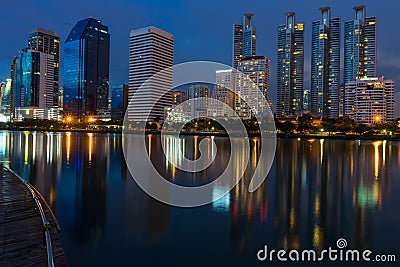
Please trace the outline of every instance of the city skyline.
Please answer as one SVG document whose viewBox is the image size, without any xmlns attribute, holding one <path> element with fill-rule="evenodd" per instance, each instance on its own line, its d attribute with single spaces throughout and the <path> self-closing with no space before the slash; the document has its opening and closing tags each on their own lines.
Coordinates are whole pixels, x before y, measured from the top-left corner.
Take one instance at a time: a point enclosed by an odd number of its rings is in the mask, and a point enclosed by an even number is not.
<svg viewBox="0 0 400 267">
<path fill-rule="evenodd" d="M 400 267 L 398 206 L 400 195 L 400 121 L 400 35 L 396 33 L 400 2 L 388 0 L 261 1 L 222 0 L 218 1 L 156 0 L 31 0 L 3 1 L 2 9 L 0 48 L 0 219 L 1 241 L 0 266 L 172 266 L 176 267 L 319 266 L 364 266 L 371 262 Z"/>
<path fill-rule="evenodd" d="M 144 18 L 136 25 L 134 19 L 127 27 L 119 28 L 117 23 L 112 19 L 106 19 L 106 15 L 102 9 L 94 12 L 104 14 L 95 17 L 104 21 L 115 31 L 111 45 L 110 74 L 110 85 L 126 83 L 128 79 L 127 71 L 128 48 L 116 51 L 116 47 L 127 46 L 128 41 L 124 42 L 118 42 L 122 35 L 126 39 L 130 30 L 137 28 L 141 25 L 146 26 L 150 25 L 159 26 L 177 36 L 175 43 L 175 64 L 191 60 L 210 60 L 230 64 L 232 60 L 232 25 L 240 21 L 243 14 L 250 12 L 254 14 L 252 25 L 257 25 L 257 50 L 256 54 L 265 56 L 271 60 L 270 98 L 276 103 L 276 67 L 277 63 L 276 50 L 277 36 L 276 27 L 281 24 L 283 13 L 281 11 L 296 11 L 297 20 L 305 23 L 305 60 L 304 89 L 311 89 L 311 44 L 312 22 L 319 19 L 320 15 L 318 11 L 322 4 L 316 3 L 306 10 L 300 5 L 289 0 L 287 4 L 274 5 L 272 9 L 278 10 L 267 19 L 257 11 L 264 4 L 250 4 L 246 7 L 239 5 L 231 10 L 228 15 L 224 14 L 211 20 L 218 21 L 216 31 L 220 37 L 216 39 L 211 47 L 206 42 L 202 45 L 202 49 L 193 49 L 199 44 L 190 42 L 190 46 L 187 39 L 182 40 L 182 36 L 196 38 L 196 34 L 187 32 L 183 34 L 179 27 L 175 30 L 169 30 L 178 26 L 167 21 L 161 22 L 157 15 L 151 19 Z M 384 49 L 394 43 L 386 41 L 391 35 L 387 33 L 388 26 L 387 17 L 383 13 L 381 6 L 368 1 L 361 3 L 367 6 L 368 16 L 377 16 L 379 21 L 379 44 L 378 48 L 379 59 L 377 76 L 384 76 L 395 81 L 400 80 L 399 71 L 393 56 L 389 57 L 386 54 L 395 52 L 395 49 Z M 324 5 L 330 6 L 333 13 L 344 22 L 354 19 L 353 7 L 359 2 L 351 2 L 346 4 L 324 3 Z M 59 33 L 61 37 L 61 44 L 63 44 L 67 35 L 64 29 L 66 25 L 55 27 L 60 23 L 52 23 L 50 27 L 38 21 L 31 27 L 39 27 L 48 29 Z M 12 56 L 8 59 L 4 53 L 0 60 L 0 78 L 5 81 L 9 74 L 9 66 Z M 197 25 L 194 29 L 199 36 L 207 35 L 204 31 L 208 23 Z M 13 33 L 19 40 L 22 36 L 26 40 L 27 32 Z M 176 14 L 177 11 L 188 7 L 177 4 L 179 8 L 171 14 Z M 74 21 L 68 21 L 67 32 L 71 29 Z M 343 36 L 341 37 L 341 56 L 343 59 Z M 215 32 L 208 30 L 210 38 L 215 36 Z M 17 54 L 19 46 L 15 45 L 13 55 Z M 228 29 L 226 33 L 221 33 L 220 28 Z M 123 4 L 117 2 L 116 9 L 120 8 Z M 160 17 L 168 17 L 171 15 L 166 13 Z M 343 64 L 341 64 L 341 72 L 345 71 Z M 221 47 L 228 48 L 221 52 Z M 63 17 L 56 19 L 62 21 Z M 160 9 L 164 6 L 161 2 Z M 146 9 L 145 4 L 140 4 Z M 149 10 L 149 15 L 154 11 Z M 341 31 L 344 32 L 344 24 Z M 191 49 L 191 53 L 186 52 Z M 60 77 L 61 82 L 64 77 Z M 185 13 L 182 18 L 186 17 Z"/>
</svg>

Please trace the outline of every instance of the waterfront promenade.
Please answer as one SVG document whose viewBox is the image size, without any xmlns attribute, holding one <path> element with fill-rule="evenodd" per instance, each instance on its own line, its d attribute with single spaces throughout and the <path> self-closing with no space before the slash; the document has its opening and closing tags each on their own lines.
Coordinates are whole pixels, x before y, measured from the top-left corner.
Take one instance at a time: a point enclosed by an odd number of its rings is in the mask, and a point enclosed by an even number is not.
<svg viewBox="0 0 400 267">
<path fill-rule="evenodd" d="M 59 235 L 60 229 L 59 225 L 50 208 L 44 199 L 37 190 L 28 183 L 24 181 L 11 171 L 2 165 L 0 165 L 0 266 L 67 266 L 67 261 L 61 243 Z"/>
</svg>

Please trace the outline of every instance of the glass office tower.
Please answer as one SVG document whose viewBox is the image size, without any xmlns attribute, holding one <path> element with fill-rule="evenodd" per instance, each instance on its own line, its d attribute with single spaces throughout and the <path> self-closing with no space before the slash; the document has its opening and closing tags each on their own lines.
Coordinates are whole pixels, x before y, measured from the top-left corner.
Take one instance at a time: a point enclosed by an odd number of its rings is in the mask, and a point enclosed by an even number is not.
<svg viewBox="0 0 400 267">
<path fill-rule="evenodd" d="M 312 25 L 312 49 L 311 72 L 311 114 L 324 118 L 339 118 L 339 104 L 340 82 L 340 29 L 341 25 L 340 18 L 331 18 L 330 7 L 323 7 L 320 9 L 321 15 L 321 19 L 318 21 L 314 21 Z"/>
<path fill-rule="evenodd" d="M 54 56 L 30 49 L 24 49 L 18 56 L 15 65 L 14 78 L 13 76 L 14 84 L 14 90 L 13 94 L 14 100 L 14 108 L 23 107 L 37 107 L 43 109 L 48 109 L 53 107 L 53 101 L 54 61 Z"/>
<path fill-rule="evenodd" d="M 277 84 L 277 101 L 276 114 L 277 118 L 287 118 L 301 115 L 303 111 L 304 84 L 303 86 L 304 78 L 304 23 L 296 23 L 295 12 L 288 12 L 286 15 L 286 24 L 278 27 L 278 33 Z"/>
<path fill-rule="evenodd" d="M 34 106 L 38 106 L 39 102 L 40 73 L 40 64 L 38 64 L 40 61 L 40 54 L 32 51 L 24 50 L 18 57 L 15 68 L 14 81 L 15 90 L 14 91 L 14 103 L 15 107 Z"/>
<path fill-rule="evenodd" d="M 125 112 L 127 108 L 128 104 L 128 85 L 124 84 L 118 84 L 120 85 L 116 85 L 112 86 L 111 93 L 111 118 L 117 120 L 123 120 L 125 115 Z"/>
<path fill-rule="evenodd" d="M 64 49 L 64 95 L 63 99 L 64 110 L 66 114 L 72 114 L 80 119 L 86 116 L 97 115 L 108 108 L 109 70 L 110 35 L 107 26 L 103 25 L 100 20 L 89 18 L 80 21 L 74 26 L 65 42 Z"/>
<path fill-rule="evenodd" d="M 344 79 L 345 83 L 352 82 L 359 78 L 376 77 L 377 46 L 377 17 L 366 17 L 366 10 L 365 6 L 354 6 L 355 15 L 355 19 L 345 23 L 345 40 L 344 55 L 345 59 L 344 64 Z"/>
</svg>

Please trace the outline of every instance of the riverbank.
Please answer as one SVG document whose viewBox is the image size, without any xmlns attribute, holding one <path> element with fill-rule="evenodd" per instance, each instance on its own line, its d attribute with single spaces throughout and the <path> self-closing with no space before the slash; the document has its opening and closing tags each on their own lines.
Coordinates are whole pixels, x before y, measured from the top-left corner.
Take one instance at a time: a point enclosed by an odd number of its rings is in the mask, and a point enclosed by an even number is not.
<svg viewBox="0 0 400 267">
<path fill-rule="evenodd" d="M 288 139 L 326 139 L 349 140 L 366 140 L 377 141 L 381 140 L 396 141 L 400 141 L 400 135 L 364 135 L 346 134 L 348 135 L 340 134 L 303 134 L 281 133 L 277 133 L 277 138 Z M 19 131 L 42 132 L 67 132 L 90 133 L 101 133 L 122 134 L 122 128 L 98 129 L 49 129 L 27 128 L 0 128 L 0 131 Z M 206 136 L 225 137 L 229 137 L 228 133 L 222 132 L 206 132 L 204 131 L 194 132 L 181 132 L 181 136 Z M 260 137 L 260 133 L 253 133 L 249 132 L 247 137 Z M 149 134 L 158 135 L 162 133 L 159 131 L 148 131 L 145 133 Z M 134 131 L 131 133 L 143 133 L 140 131 Z M 168 135 L 168 132 L 164 133 Z M 239 137 L 244 137 L 242 136 L 236 136 Z"/>
</svg>

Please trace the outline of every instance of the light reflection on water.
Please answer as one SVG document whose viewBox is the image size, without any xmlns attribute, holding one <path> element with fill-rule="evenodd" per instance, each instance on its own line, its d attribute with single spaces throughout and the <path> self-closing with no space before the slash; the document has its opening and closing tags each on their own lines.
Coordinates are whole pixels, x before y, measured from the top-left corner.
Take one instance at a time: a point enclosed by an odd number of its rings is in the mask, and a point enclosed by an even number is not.
<svg viewBox="0 0 400 267">
<path fill-rule="evenodd" d="M 71 266 L 123 264 L 178 266 L 201 266 L 211 262 L 225 266 L 247 266 L 256 263 L 255 252 L 265 244 L 272 248 L 313 248 L 320 249 L 334 245 L 339 237 L 347 238 L 351 247 L 376 249 L 381 252 L 396 253 L 399 234 L 400 217 L 398 211 L 400 200 L 400 146 L 399 142 L 375 141 L 313 140 L 279 140 L 275 161 L 267 181 L 253 195 L 248 192 L 249 180 L 257 163 L 261 144 L 257 138 L 250 139 L 251 151 L 249 164 L 244 177 L 230 193 L 210 205 L 193 209 L 184 209 L 169 207 L 150 198 L 138 188 L 129 175 L 122 153 L 120 135 L 112 134 L 8 132 L 0 132 L 0 160 L 33 184 L 47 199 L 54 210 L 63 229 L 62 236 L 64 248 Z M 163 157 L 161 142 L 165 145 L 167 154 L 176 162 L 181 162 L 181 154 L 195 160 L 198 156 L 198 144 L 203 137 L 187 137 L 180 139 L 167 136 L 163 141 L 158 135 L 148 136 L 149 156 L 162 174 L 177 184 L 192 185 L 208 183 L 220 175 L 228 163 L 230 155 L 229 140 L 225 138 L 210 138 L 207 156 L 211 158 L 211 140 L 215 140 L 218 153 L 214 163 L 202 173 L 190 174 L 180 171 Z M 245 160 L 244 155 L 236 155 L 234 175 L 243 171 Z M 216 184 L 213 195 L 224 190 Z M 244 142 L 233 138 L 232 142 Z M 153 256 L 155 250 L 158 257 Z"/>
</svg>

